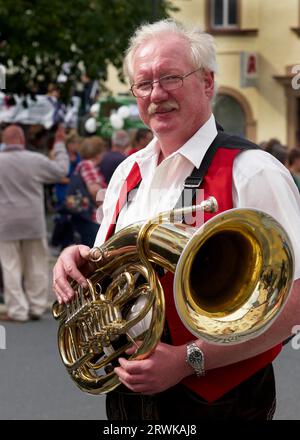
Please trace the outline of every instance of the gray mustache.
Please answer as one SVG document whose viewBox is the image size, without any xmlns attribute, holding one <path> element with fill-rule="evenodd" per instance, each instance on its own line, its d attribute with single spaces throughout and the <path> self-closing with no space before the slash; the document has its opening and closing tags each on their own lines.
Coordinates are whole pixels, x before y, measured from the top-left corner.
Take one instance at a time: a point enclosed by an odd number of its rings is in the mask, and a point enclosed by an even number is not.
<svg viewBox="0 0 300 440">
<path fill-rule="evenodd" d="M 155 113 L 158 111 L 168 111 L 174 109 L 178 110 L 179 108 L 179 106 L 177 102 L 173 101 L 167 101 L 160 104 L 151 103 L 148 108 L 148 114 L 150 115 Z"/>
</svg>

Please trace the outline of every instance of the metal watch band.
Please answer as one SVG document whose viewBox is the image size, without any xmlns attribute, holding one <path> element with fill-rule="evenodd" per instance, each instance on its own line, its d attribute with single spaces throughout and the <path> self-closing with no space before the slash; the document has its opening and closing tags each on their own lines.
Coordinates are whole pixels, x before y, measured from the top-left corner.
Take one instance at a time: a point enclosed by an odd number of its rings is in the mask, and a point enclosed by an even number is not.
<svg viewBox="0 0 300 440">
<path fill-rule="evenodd" d="M 186 362 L 194 369 L 195 373 L 198 377 L 204 376 L 205 374 L 204 361 L 204 355 L 203 351 L 199 348 L 195 342 L 193 342 L 187 345 L 187 351 Z"/>
</svg>

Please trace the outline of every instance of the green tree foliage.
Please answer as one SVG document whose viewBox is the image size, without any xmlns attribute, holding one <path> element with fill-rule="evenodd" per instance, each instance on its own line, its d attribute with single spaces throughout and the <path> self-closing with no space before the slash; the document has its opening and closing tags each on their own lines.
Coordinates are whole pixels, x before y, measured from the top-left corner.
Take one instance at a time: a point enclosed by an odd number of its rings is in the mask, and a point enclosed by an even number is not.
<svg viewBox="0 0 300 440">
<path fill-rule="evenodd" d="M 136 27 L 143 22 L 150 22 L 157 19 L 167 17 L 169 12 L 175 9 L 170 0 L 0 0 L 0 62 L 8 68 L 7 85 L 7 91 L 21 93 L 36 88 L 40 89 L 50 82 L 55 82 L 62 68 L 63 63 L 70 62 L 71 66 L 71 75 L 65 85 L 66 89 L 80 74 L 78 63 L 84 64 L 88 78 L 106 80 L 107 68 L 111 62 L 121 72 L 123 54 L 129 39 Z"/>
</svg>

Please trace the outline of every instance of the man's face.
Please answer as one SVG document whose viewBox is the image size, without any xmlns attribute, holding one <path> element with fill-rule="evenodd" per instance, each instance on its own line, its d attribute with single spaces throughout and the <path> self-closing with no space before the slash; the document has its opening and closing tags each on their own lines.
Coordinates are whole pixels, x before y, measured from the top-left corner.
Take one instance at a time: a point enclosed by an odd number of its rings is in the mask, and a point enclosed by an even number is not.
<svg viewBox="0 0 300 440">
<path fill-rule="evenodd" d="M 213 73 L 199 71 L 192 74 L 183 80 L 183 87 L 170 91 L 164 90 L 158 83 L 154 83 L 152 93 L 145 98 L 136 98 L 141 118 L 151 129 L 159 139 L 166 135 L 176 137 L 181 144 L 187 141 L 207 120 L 211 113 L 211 106 L 210 102 L 213 94 Z M 179 75 L 185 75 L 200 66 L 194 66 L 189 59 L 189 47 L 187 42 L 180 37 L 171 34 L 158 39 L 151 40 L 136 51 L 133 61 L 134 83 L 148 80 L 153 81 L 170 74 Z M 156 110 L 149 113 L 149 106 Z"/>
</svg>

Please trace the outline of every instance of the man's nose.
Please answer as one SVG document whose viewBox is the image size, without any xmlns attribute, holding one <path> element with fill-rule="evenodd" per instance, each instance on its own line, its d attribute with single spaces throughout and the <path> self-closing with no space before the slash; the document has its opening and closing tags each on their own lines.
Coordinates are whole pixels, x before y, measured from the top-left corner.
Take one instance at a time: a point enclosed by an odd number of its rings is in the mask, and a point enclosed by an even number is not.
<svg viewBox="0 0 300 440">
<path fill-rule="evenodd" d="M 151 99 L 153 102 L 158 101 L 160 101 L 167 98 L 168 96 L 168 92 L 162 87 L 158 81 L 152 84 Z"/>
</svg>

